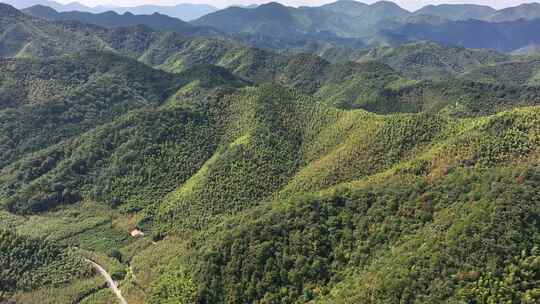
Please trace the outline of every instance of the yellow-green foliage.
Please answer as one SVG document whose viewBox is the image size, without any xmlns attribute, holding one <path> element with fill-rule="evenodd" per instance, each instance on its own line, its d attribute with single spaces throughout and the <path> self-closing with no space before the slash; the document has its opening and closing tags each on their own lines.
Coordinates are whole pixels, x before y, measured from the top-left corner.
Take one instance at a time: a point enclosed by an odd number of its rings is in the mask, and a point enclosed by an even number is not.
<svg viewBox="0 0 540 304">
<path fill-rule="evenodd" d="M 507 265 L 502 273 L 496 274 L 489 272 L 482 274 L 478 272 L 461 273 L 459 278 L 465 281 L 470 281 L 464 288 L 458 291 L 458 295 L 466 302 L 487 303 L 537 303 L 540 299 L 540 286 L 538 286 L 538 278 L 540 275 L 540 257 L 538 254 L 538 247 L 534 247 L 530 252 L 524 250 L 520 256 L 515 257 L 511 264 Z"/>
<path fill-rule="evenodd" d="M 517 83 L 530 76 L 528 70 L 503 84 L 496 79 L 432 81 L 410 80 L 387 65 L 375 62 L 335 64 L 309 54 L 284 56 L 218 39 L 187 39 L 171 33 L 156 33 L 142 27 L 107 30 L 87 26 L 87 44 L 123 53 L 162 70 L 156 70 L 134 60 L 110 53 L 92 52 L 49 59 L 4 59 L 0 68 L 0 196 L 0 223 L 18 233 L 3 233 L 5 249 L 0 252 L 0 284 L 20 302 L 35 302 L 38 297 L 53 297 L 61 302 L 106 303 L 116 300 L 99 279 L 86 279 L 91 273 L 82 255 L 97 261 L 109 271 L 131 303 L 433 303 L 519 301 L 537 301 L 537 254 L 533 246 L 539 243 L 540 122 L 539 89 Z M 454 49 L 436 57 L 408 46 L 414 78 L 438 78 L 491 58 L 491 54 Z M 47 32 L 64 29 L 63 25 L 49 25 L 44 21 L 43 31 L 25 48 L 9 44 L 4 51 L 21 54 L 58 54 L 57 47 L 44 48 Z M 474 57 L 462 66 L 454 59 L 466 53 Z M 132 239 L 128 232 L 138 227 L 146 236 Z M 72 52 L 74 44 L 63 40 L 59 45 Z M 380 54 L 394 65 L 392 53 Z M 74 36 L 85 25 L 73 24 Z M 78 247 L 76 251 L 64 249 L 63 244 Z"/>
<path fill-rule="evenodd" d="M 315 300 L 321 303 L 386 303 L 422 301 L 436 303 L 457 300 L 461 274 L 470 272 L 501 271 L 506 263 L 516 252 L 537 242 L 539 237 L 534 218 L 539 214 L 538 194 L 535 184 L 538 178 L 538 167 L 502 167 L 498 169 L 459 168 L 432 184 L 425 176 L 398 174 L 382 182 L 344 188 L 324 195 L 296 196 L 271 208 L 261 208 L 229 220 L 224 226 L 229 228 L 215 227 L 203 239 L 202 248 L 195 246 L 192 258 L 198 262 L 192 277 L 199 285 L 199 300 L 213 303 L 244 301 L 303 303 Z M 526 290 L 538 288 L 538 282 L 532 280 Z"/>
<path fill-rule="evenodd" d="M 270 204 L 251 203 L 259 207 L 237 210 L 215 227 L 208 227 L 195 236 L 183 258 L 170 262 L 173 268 L 192 269 L 190 276 L 183 278 L 196 284 L 198 301 L 214 303 L 229 302 L 260 302 L 302 303 L 312 301 L 346 303 L 393 303 L 397 301 L 415 301 L 442 302 L 457 298 L 459 281 L 450 278 L 466 271 L 499 271 L 517 248 L 528 248 L 537 241 L 536 220 L 521 220 L 522 216 L 534 218 L 539 211 L 537 186 L 538 170 L 534 163 L 539 154 L 540 113 L 538 108 L 524 108 L 483 118 L 459 119 L 440 115 L 418 114 L 383 116 L 357 111 L 340 113 L 333 110 L 315 112 L 329 115 L 319 121 L 329 124 L 300 132 L 313 142 L 303 142 L 297 173 L 285 185 L 261 202 L 275 200 Z M 172 221 L 173 225 L 190 221 L 179 216 Z M 177 215 L 186 214 L 180 209 L 176 209 Z M 505 231 L 508 224 L 513 229 Z"/>
</svg>

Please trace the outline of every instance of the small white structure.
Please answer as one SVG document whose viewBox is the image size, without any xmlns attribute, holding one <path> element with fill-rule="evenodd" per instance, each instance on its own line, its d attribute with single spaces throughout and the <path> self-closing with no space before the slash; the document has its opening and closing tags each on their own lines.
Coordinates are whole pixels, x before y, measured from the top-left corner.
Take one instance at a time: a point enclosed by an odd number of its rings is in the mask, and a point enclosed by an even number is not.
<svg viewBox="0 0 540 304">
<path fill-rule="evenodd" d="M 137 228 L 136 228 L 132 230 L 130 234 L 131 234 L 131 236 L 135 238 L 142 237 L 144 236 L 144 233 L 140 230 Z"/>
</svg>

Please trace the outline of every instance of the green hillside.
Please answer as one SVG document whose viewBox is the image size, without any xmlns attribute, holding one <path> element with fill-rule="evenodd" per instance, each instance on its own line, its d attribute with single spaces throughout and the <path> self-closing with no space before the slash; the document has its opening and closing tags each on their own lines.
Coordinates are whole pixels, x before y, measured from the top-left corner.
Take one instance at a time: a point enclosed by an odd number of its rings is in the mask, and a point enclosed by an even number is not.
<svg viewBox="0 0 540 304">
<path fill-rule="evenodd" d="M 23 154 L 43 149 L 80 134 L 99 125 L 110 121 L 117 116 L 131 110 L 151 104 L 159 104 L 183 84 L 187 84 L 189 80 L 155 70 L 127 58 L 108 53 L 95 53 L 94 52 L 47 60 L 27 59 L 2 59 L 0 79 L 2 128 L 1 146 L 4 150 L 0 159 L 0 169 L 12 161 L 20 158 Z"/>
<path fill-rule="evenodd" d="M 241 200 L 234 206 L 219 203 L 202 214 L 211 219 L 222 205 L 227 212 L 236 211 L 227 221 L 191 240 L 193 254 L 172 263 L 181 271 L 178 279 L 189 280 L 195 287 L 197 300 L 211 303 L 234 302 L 266 302 L 303 303 L 311 301 L 348 303 L 352 297 L 360 302 L 387 303 L 414 301 L 443 302 L 468 298 L 479 299 L 488 291 L 496 301 L 504 298 L 523 299 L 529 304 L 537 300 L 538 256 L 533 244 L 538 244 L 538 190 L 535 184 L 538 178 L 538 108 L 526 108 L 480 119 L 454 120 L 443 117 L 419 115 L 379 117 L 364 112 L 333 114 L 330 124 L 307 131 L 319 131 L 313 142 L 304 141 L 299 170 L 275 199 L 249 200 L 251 206 L 261 206 L 244 213 L 238 213 L 238 206 L 247 206 Z M 166 217 L 176 227 L 183 227 L 197 212 L 193 205 L 184 207 L 183 196 L 200 197 L 196 189 L 206 187 L 220 165 L 221 157 L 164 201 L 167 207 L 173 202 L 181 208 L 166 209 Z M 497 285 L 482 285 L 481 279 L 488 276 L 509 285 L 506 291 Z M 339 126 L 351 132 L 338 139 L 326 130 L 339 130 Z M 174 216 L 174 212 L 192 215 L 187 218 Z M 163 281 L 157 290 L 166 289 Z M 369 133 L 369 127 L 381 131 Z M 315 121 L 328 122 L 322 117 Z M 199 223 L 191 228 L 201 229 Z M 194 267 L 191 273 L 184 269 Z M 361 120 L 349 116 L 361 116 Z"/>
<path fill-rule="evenodd" d="M 387 64 L 410 78 L 419 79 L 433 79 L 437 80 L 444 79 L 461 74 L 473 68 L 502 62 L 511 60 L 510 56 L 487 50 L 475 50 L 458 47 L 443 47 L 434 43 L 425 42 L 408 44 L 394 48 L 387 47 L 374 49 L 356 58 L 350 58 L 351 61 L 375 61 Z"/>
<path fill-rule="evenodd" d="M 428 42 L 363 50 L 310 45 L 279 53 L 242 44 L 228 37 L 187 37 L 142 26 L 108 28 L 71 22 L 53 22 L 35 18 L 4 5 L 0 7 L 0 227 L 0 302 L 28 304 L 117 303 L 117 296 L 85 259 L 89 259 L 105 268 L 129 304 L 314 303 L 540 303 L 540 90 L 536 57 L 516 57 L 485 50 L 445 47 Z M 215 13 L 226 21 L 231 13 L 249 11 L 256 28 L 279 32 L 301 24 L 312 29 L 306 16 L 342 14 L 354 19 L 368 11 L 397 19 L 402 10 L 387 1 L 369 5 L 341 1 L 319 8 L 288 8 L 275 3 L 249 9 L 231 8 Z M 292 18 L 278 25 L 272 22 L 276 12 Z M 325 27 L 342 21 L 328 17 Z M 297 50 L 315 49 L 322 57 Z"/>
<path fill-rule="evenodd" d="M 174 127 L 183 128 L 179 123 L 185 123 L 187 129 L 178 132 L 205 132 L 194 128 L 208 118 L 190 115 L 181 110 L 159 110 L 160 106 L 182 86 L 208 88 L 214 86 L 242 86 L 242 82 L 221 68 L 206 66 L 195 67 L 182 74 L 170 74 L 149 68 L 132 60 L 107 53 L 88 53 L 78 56 L 42 61 L 15 59 L 6 66 L 7 70 L 13 69 L 9 79 L 24 79 L 28 82 L 15 82 L 19 86 L 9 87 L 3 95 L 7 97 L 22 93 L 19 100 L 12 98 L 7 99 L 16 103 L 12 108 L 8 103 L 0 112 L 4 118 L 3 129 L 2 188 L 13 197 L 5 203 L 12 212 L 29 213 L 45 211 L 57 205 L 75 202 L 86 196 L 81 196 L 85 185 L 93 183 L 93 189 L 87 189 L 102 199 L 101 192 L 114 192 L 119 183 L 138 183 L 126 176 L 127 170 L 135 169 L 124 162 L 129 158 L 141 166 L 146 161 L 151 161 L 155 152 L 157 157 L 169 157 L 160 153 L 159 148 L 168 149 L 176 140 L 184 140 L 181 134 L 167 133 Z M 133 158 L 132 147 L 138 147 L 147 140 L 151 146 L 138 157 Z M 41 78 L 55 70 L 56 79 L 48 79 L 49 84 Z M 107 180 L 100 182 L 96 175 L 106 174 Z M 38 102 L 32 94 L 40 95 L 45 100 Z M 211 143 L 203 142 L 195 147 L 205 147 Z M 111 175 L 123 176 L 118 180 L 111 180 Z M 157 136 L 157 128 L 162 128 L 164 134 Z M 63 95 L 57 96 L 48 94 L 59 91 Z M 79 77 L 77 84 L 73 73 Z M 74 83 L 62 83 L 63 79 Z M 155 159 L 156 165 L 160 165 L 159 159 Z M 155 174 L 163 174 L 160 168 Z M 77 69 L 72 69 L 75 62 Z M 174 168 L 169 168 L 174 175 Z M 158 180 L 163 177 L 155 176 Z"/>
</svg>

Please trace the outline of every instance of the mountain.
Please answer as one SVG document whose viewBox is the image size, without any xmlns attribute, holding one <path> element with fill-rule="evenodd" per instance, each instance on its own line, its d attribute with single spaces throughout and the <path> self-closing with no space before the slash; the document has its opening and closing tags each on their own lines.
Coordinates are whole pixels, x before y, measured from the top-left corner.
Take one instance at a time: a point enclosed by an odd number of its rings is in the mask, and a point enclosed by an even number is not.
<svg viewBox="0 0 540 304">
<path fill-rule="evenodd" d="M 479 49 L 468 49 L 461 47 L 443 47 L 437 44 L 429 42 L 420 42 L 400 46 L 395 48 L 386 47 L 373 49 L 355 58 L 349 58 L 355 61 L 361 62 L 368 61 L 375 61 L 387 64 L 410 78 L 419 79 L 444 79 L 461 74 L 473 68 L 512 60 L 509 55 L 500 54 L 494 51 Z"/>
<path fill-rule="evenodd" d="M 98 6 L 92 7 L 86 6 L 77 2 L 72 2 L 65 4 L 49 0 L 5 0 L 4 3 L 9 4 L 19 9 L 25 9 L 34 6 L 47 6 L 59 12 L 72 12 L 76 11 L 81 12 L 95 13 L 95 14 L 113 11 L 119 14 L 124 14 L 128 12 L 135 15 L 150 15 L 157 13 L 186 21 L 193 20 L 212 12 L 219 10 L 211 5 L 201 4 L 197 4 L 183 3 L 172 6 L 144 5 L 131 7 L 113 6 Z"/>
<path fill-rule="evenodd" d="M 309 25 L 303 24 L 292 13 L 297 10 L 291 7 L 287 7 L 277 3 L 273 2 L 250 9 L 235 7 L 231 7 L 202 17 L 192 22 L 193 24 L 209 26 L 219 28 L 228 33 L 240 33 L 261 34 L 271 36 L 284 36 L 290 34 L 294 36 L 306 33 Z"/>
<path fill-rule="evenodd" d="M 107 51 L 116 52 L 153 65 L 159 65 L 175 52 L 177 47 L 190 40 L 185 36 L 174 32 L 158 32 L 146 26 L 118 27 L 106 28 L 90 24 L 71 21 L 52 22 L 45 19 L 24 14 L 8 5 L 0 5 L 0 14 L 5 15 L 0 21 L 0 31 L 4 33 L 0 40 L 0 57 L 14 57 L 45 58 L 88 51 Z M 44 8 L 41 12 L 46 16 L 48 12 L 57 15 L 49 9 Z M 192 33 L 191 26 L 188 26 L 187 34 Z M 127 15 L 127 21 L 131 20 L 135 17 Z M 143 16 L 143 20 L 155 20 L 152 18 L 148 19 Z M 89 15 L 91 19 L 97 15 Z M 174 18 L 175 22 L 182 22 Z"/>
<path fill-rule="evenodd" d="M 430 41 L 445 45 L 456 45 L 468 48 L 483 48 L 495 50 L 501 52 L 510 52 L 531 44 L 538 43 L 540 39 L 535 33 L 540 30 L 540 19 L 527 20 L 521 19 L 516 21 L 512 21 L 495 23 L 477 20 L 452 21 L 434 24 L 425 22 L 413 23 L 407 23 L 395 29 L 380 33 L 384 37 L 400 42 L 421 40 Z"/>
<path fill-rule="evenodd" d="M 49 22 L 43 19 L 26 15 L 11 6 L 4 4 L 0 4 L 0 29 L 2 33 L 2 37 L 0 40 L 0 57 L 26 57 L 41 56 L 46 57 L 59 54 L 74 52 L 84 49 L 104 49 L 103 44 L 97 36 L 87 34 L 97 29 L 92 26 L 86 26 L 78 24 L 62 24 Z"/>
<path fill-rule="evenodd" d="M 526 58 L 521 60 L 516 60 L 502 63 L 483 66 L 479 66 L 462 75 L 462 78 L 477 81 L 481 81 L 495 83 L 501 83 L 509 85 L 521 85 L 526 84 L 532 86 L 536 86 L 540 85 L 540 60 L 537 58 L 530 59 Z"/>
<path fill-rule="evenodd" d="M 92 24 L 105 27 L 125 27 L 137 25 L 144 25 L 159 31 L 173 31 L 185 35 L 193 36 L 216 35 L 219 33 L 218 31 L 207 27 L 199 27 L 193 26 L 179 19 L 156 13 L 149 15 L 135 15 L 131 13 L 126 13 L 120 15 L 112 11 L 96 14 L 85 12 L 71 11 L 73 12 L 58 12 L 51 8 L 44 6 L 32 6 L 22 11 L 33 16 L 45 18 L 54 21 L 75 21 Z"/>
<path fill-rule="evenodd" d="M 379 1 L 369 5 L 369 10 L 365 13 L 358 17 L 364 17 L 368 18 L 372 20 L 372 22 L 376 22 L 387 19 L 400 18 L 407 17 L 410 13 L 410 12 L 402 8 L 395 3 L 390 1 Z"/>
<path fill-rule="evenodd" d="M 97 12 L 104 10 L 111 10 L 121 14 L 128 12 L 137 15 L 150 15 L 156 13 L 180 19 L 186 21 L 191 21 L 218 10 L 218 9 L 213 6 L 205 4 L 196 4 L 185 3 L 171 6 L 146 5 L 130 7 L 110 6 L 93 8 Z"/>
<path fill-rule="evenodd" d="M 39 5 L 50 7 L 58 11 L 92 11 L 92 8 L 81 4 L 77 2 L 72 2 L 65 4 L 60 3 L 55 1 L 47 0 L 4 0 L 3 3 L 9 4 L 19 9 L 23 9 L 34 6 Z"/>
<path fill-rule="evenodd" d="M 515 7 L 511 7 L 500 10 L 490 16 L 487 20 L 494 22 L 500 22 L 513 21 L 521 19 L 530 20 L 540 18 L 540 3 L 527 3 Z"/>
<path fill-rule="evenodd" d="M 467 49 L 463 47 L 449 46 L 444 46 L 431 42 L 414 42 L 394 47 L 384 47 L 365 49 L 356 49 L 345 47 L 328 47 L 316 52 L 316 54 L 329 61 L 335 63 L 342 63 L 350 61 L 355 62 L 365 62 L 374 61 L 385 64 L 400 72 L 408 78 L 417 79 L 424 79 L 439 80 L 452 78 L 474 68 L 513 60 L 512 56 L 485 49 Z"/>
<path fill-rule="evenodd" d="M 409 15 L 410 13 L 393 2 L 387 1 L 379 1 L 369 5 L 353 0 L 338 0 L 338 1 L 318 7 L 318 9 L 327 10 L 338 13 L 358 17 L 367 18 L 375 20 L 382 20 L 392 18 L 402 18 Z"/>
<path fill-rule="evenodd" d="M 455 45 L 470 48 L 485 48 L 503 52 L 510 52 L 537 42 L 538 20 L 525 20 L 521 19 L 504 22 L 491 22 L 472 19 L 468 17 L 456 15 L 455 11 L 469 11 L 469 6 L 455 6 L 429 7 L 424 10 L 445 11 L 456 19 L 468 19 L 455 21 L 444 19 L 442 12 L 436 16 L 421 14 L 412 14 L 389 2 L 377 2 L 371 5 L 365 5 L 350 1 L 339 1 L 322 7 L 303 7 L 297 8 L 287 7 L 277 3 L 262 5 L 254 9 L 230 8 L 207 15 L 193 22 L 193 24 L 214 27 L 231 34 L 241 34 L 287 39 L 294 37 L 314 41 L 334 39 L 336 46 L 341 43 L 335 38 L 346 38 L 360 40 L 359 44 L 371 46 L 397 45 L 417 41 L 431 41 L 445 45 Z M 484 8 L 473 7 L 477 10 L 488 10 Z"/>
<path fill-rule="evenodd" d="M 250 9 L 235 7 L 228 8 L 205 16 L 192 22 L 194 24 L 215 27 L 230 33 L 246 33 L 260 35 L 284 37 L 294 37 L 308 34 L 333 36 L 347 38 L 356 38 L 373 31 L 372 27 L 388 19 L 406 17 L 409 13 L 393 3 L 381 1 L 368 6 L 344 1 L 340 1 L 333 4 L 320 7 L 301 7 L 297 8 L 289 7 L 273 2 Z M 342 7 L 352 5 L 356 8 L 346 13 Z"/>
<path fill-rule="evenodd" d="M 428 15 L 435 16 L 455 21 L 462 20 L 474 19 L 483 20 L 488 18 L 498 11 L 488 6 L 477 5 L 467 4 L 442 4 L 440 5 L 428 5 L 414 12 L 414 14 L 419 15 Z"/>
<path fill-rule="evenodd" d="M 287 55 L 252 47 L 227 38 L 189 37 L 173 32 L 160 32 L 143 25 L 109 28 L 72 21 L 52 21 L 27 15 L 10 6 L 0 5 L 0 250 L 0 302 L 33 304 L 112 303 L 118 301 L 100 274 L 90 269 L 89 259 L 110 273 L 128 303 L 494 303 L 539 303 L 540 244 L 540 88 L 534 80 L 538 64 L 533 57 L 514 57 L 489 51 L 440 46 L 429 42 L 367 50 L 336 50 L 360 62 L 329 61 L 313 54 L 297 53 Z"/>
<path fill-rule="evenodd" d="M 488 6 L 475 5 L 469 4 L 453 4 L 431 5 L 426 6 L 413 13 L 419 15 L 429 15 L 436 16 L 450 20 L 461 21 L 472 19 L 494 22 L 502 22 L 517 21 L 520 19 L 532 20 L 540 17 L 540 3 L 527 3 L 517 6 L 496 10 Z"/>
</svg>

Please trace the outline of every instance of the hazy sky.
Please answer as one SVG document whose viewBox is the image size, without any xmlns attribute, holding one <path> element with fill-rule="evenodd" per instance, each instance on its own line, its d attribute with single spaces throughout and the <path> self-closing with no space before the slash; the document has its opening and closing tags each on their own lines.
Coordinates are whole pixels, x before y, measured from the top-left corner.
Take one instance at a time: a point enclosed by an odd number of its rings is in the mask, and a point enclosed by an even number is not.
<svg viewBox="0 0 540 304">
<path fill-rule="evenodd" d="M 258 4 L 270 2 L 269 0 L 184 0 L 186 1 L 178 0 L 58 0 L 56 1 L 65 3 L 69 2 L 76 1 L 92 6 L 101 4 L 105 5 L 128 6 L 147 4 L 174 5 L 180 3 L 205 3 L 213 5 L 217 7 L 223 7 L 235 4 Z M 492 6 L 495 8 L 500 8 L 518 5 L 527 2 L 532 2 L 534 1 L 512 0 L 471 0 L 467 1 L 453 0 L 395 0 L 399 5 L 410 10 L 414 10 L 429 4 L 454 3 L 472 3 Z M 334 2 L 336 0 L 278 0 L 277 2 L 293 6 L 306 5 L 314 6 L 317 5 Z M 371 3 L 376 2 L 376 0 L 365 0 L 364 3 Z"/>
</svg>

